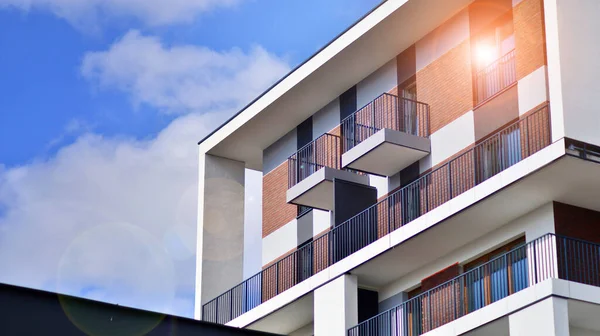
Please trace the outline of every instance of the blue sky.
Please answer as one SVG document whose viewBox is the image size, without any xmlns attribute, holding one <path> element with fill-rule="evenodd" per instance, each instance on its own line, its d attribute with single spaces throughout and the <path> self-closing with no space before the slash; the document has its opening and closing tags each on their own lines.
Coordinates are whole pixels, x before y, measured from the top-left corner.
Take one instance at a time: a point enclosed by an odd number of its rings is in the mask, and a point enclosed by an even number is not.
<svg viewBox="0 0 600 336">
<path fill-rule="evenodd" d="M 86 2 L 57 0 L 0 0 L 0 183 L 0 270 L 0 282 L 52 290 L 148 309 L 189 316 L 193 314 L 195 250 L 196 142 L 221 122 L 379 3 L 375 0 L 284 1 L 278 0 L 146 0 L 90 0 Z"/>
</svg>

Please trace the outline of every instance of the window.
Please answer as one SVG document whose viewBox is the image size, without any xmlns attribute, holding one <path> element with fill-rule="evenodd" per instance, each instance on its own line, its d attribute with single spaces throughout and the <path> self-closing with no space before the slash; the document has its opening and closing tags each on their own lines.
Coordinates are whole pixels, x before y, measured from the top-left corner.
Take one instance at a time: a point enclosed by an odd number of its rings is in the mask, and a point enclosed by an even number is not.
<svg viewBox="0 0 600 336">
<path fill-rule="evenodd" d="M 487 254 L 464 266 L 465 282 L 465 297 L 466 311 L 469 313 L 479 309 L 487 305 L 519 291 L 527 287 L 528 280 L 527 257 L 524 247 L 525 239 L 522 237 L 492 252 Z"/>
<path fill-rule="evenodd" d="M 505 16 L 497 22 L 489 29 L 474 40 L 474 61 L 476 73 L 476 92 L 477 104 L 491 97 L 505 88 L 516 82 L 516 66 L 514 54 L 515 44 L 514 30 L 511 16 Z"/>
<path fill-rule="evenodd" d="M 312 246 L 313 238 L 312 238 L 298 246 L 297 259 L 297 284 L 307 279 L 312 276 L 313 266 L 313 251 Z"/>
<path fill-rule="evenodd" d="M 485 141 L 476 151 L 479 155 L 479 162 L 481 166 L 478 170 L 478 183 L 482 182 L 511 166 L 521 161 L 522 157 L 521 148 L 521 131 L 518 124 L 510 129 L 502 131 L 499 135 Z"/>
<path fill-rule="evenodd" d="M 404 126 L 399 129 L 404 131 L 410 134 L 419 135 L 418 131 L 417 94 L 417 89 L 416 80 L 411 80 L 401 91 L 401 97 L 400 104 L 399 109 L 400 113 L 399 120 L 402 126 Z"/>
</svg>

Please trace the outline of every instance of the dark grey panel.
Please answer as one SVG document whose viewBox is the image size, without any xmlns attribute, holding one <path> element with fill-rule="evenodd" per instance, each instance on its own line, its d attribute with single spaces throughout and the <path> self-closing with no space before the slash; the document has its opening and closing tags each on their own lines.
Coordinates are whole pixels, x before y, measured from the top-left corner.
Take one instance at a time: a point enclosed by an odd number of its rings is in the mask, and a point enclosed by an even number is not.
<svg viewBox="0 0 600 336">
<path fill-rule="evenodd" d="M 309 143 L 313 140 L 313 131 L 312 133 L 313 126 L 312 121 L 312 117 L 310 117 L 303 122 L 299 125 L 297 127 L 297 149 L 299 149 L 303 147 Z"/>
<path fill-rule="evenodd" d="M 360 288 L 358 290 L 358 322 L 360 323 L 368 319 L 373 317 L 378 314 L 378 292 Z"/>
<path fill-rule="evenodd" d="M 397 306 L 406 301 L 408 297 L 407 293 L 403 292 L 401 292 L 397 294 L 380 302 L 379 305 L 379 313 L 386 311 Z"/>
<path fill-rule="evenodd" d="M 355 183 L 342 180 L 334 179 L 334 225 L 337 226 L 354 216 L 368 207 L 376 203 L 377 201 L 377 189 L 374 187 Z"/>
<path fill-rule="evenodd" d="M 339 98 L 340 102 L 340 121 L 341 121 L 357 110 L 357 91 L 356 86 L 354 86 L 342 94 Z"/>
</svg>

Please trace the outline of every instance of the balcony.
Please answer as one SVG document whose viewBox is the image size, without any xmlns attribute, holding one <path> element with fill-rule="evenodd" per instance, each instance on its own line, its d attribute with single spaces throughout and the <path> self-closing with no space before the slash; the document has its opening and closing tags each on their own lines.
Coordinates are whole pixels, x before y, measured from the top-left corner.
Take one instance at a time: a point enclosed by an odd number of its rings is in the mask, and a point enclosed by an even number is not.
<svg viewBox="0 0 600 336">
<path fill-rule="evenodd" d="M 482 69 L 477 72 L 475 77 L 476 83 L 476 105 L 479 105 L 492 98 L 505 89 L 516 83 L 516 67 L 515 50 L 512 50 L 491 64 Z"/>
<path fill-rule="evenodd" d="M 286 196 L 287 202 L 302 206 L 326 210 L 333 210 L 333 179 L 340 179 L 360 184 L 369 185 L 368 177 L 348 170 L 341 170 L 340 165 L 341 141 L 339 136 L 326 133 L 305 146 L 288 158 L 288 190 Z"/>
<path fill-rule="evenodd" d="M 348 330 L 348 336 L 392 335 L 397 336 L 415 336 L 423 334 L 527 288 L 551 278 L 560 279 L 600 287 L 600 273 L 597 266 L 600 261 L 600 244 L 593 243 L 553 234 L 547 234 L 535 240 L 515 248 L 428 291 L 406 301 L 400 305 L 390 309 Z"/>
<path fill-rule="evenodd" d="M 420 102 L 385 93 L 343 120 L 341 125 L 343 146 L 342 167 L 383 176 L 390 176 L 422 158 L 430 153 L 429 126 L 429 105 Z"/>
<path fill-rule="evenodd" d="M 316 238 L 310 243 L 279 260 L 269 267 L 226 292 L 203 306 L 203 319 L 211 322 L 226 323 L 334 264 L 382 237 L 401 227 L 546 147 L 551 143 L 549 107 L 543 108 L 493 134 L 483 142 L 456 158 L 397 191 L 322 235 Z"/>
</svg>

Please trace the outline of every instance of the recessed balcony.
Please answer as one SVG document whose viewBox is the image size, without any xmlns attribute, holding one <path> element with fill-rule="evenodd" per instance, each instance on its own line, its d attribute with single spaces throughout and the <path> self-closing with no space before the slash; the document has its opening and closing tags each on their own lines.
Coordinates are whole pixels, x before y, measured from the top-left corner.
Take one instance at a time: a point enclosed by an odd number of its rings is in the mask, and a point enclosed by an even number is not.
<svg viewBox="0 0 600 336">
<path fill-rule="evenodd" d="M 341 140 L 339 136 L 326 133 L 310 143 L 288 158 L 288 190 L 286 196 L 288 203 L 325 210 L 333 210 L 333 179 L 339 179 L 365 185 L 369 184 L 368 176 L 359 174 L 355 172 L 340 169 Z"/>
<path fill-rule="evenodd" d="M 600 245 L 595 243 L 549 233 L 528 243 L 519 246 L 479 266 L 466 271 L 460 275 L 373 317 L 349 329 L 347 336 L 395 335 L 402 336 L 415 336 L 422 335 L 526 289 L 550 279 L 559 279 L 599 287 L 600 281 L 597 269 Z"/>
<path fill-rule="evenodd" d="M 430 153 L 431 147 L 429 136 L 429 108 L 427 104 L 385 93 L 374 100 L 342 121 L 342 139 L 344 152 L 342 156 L 342 167 L 382 176 L 392 176 Z"/>
</svg>

